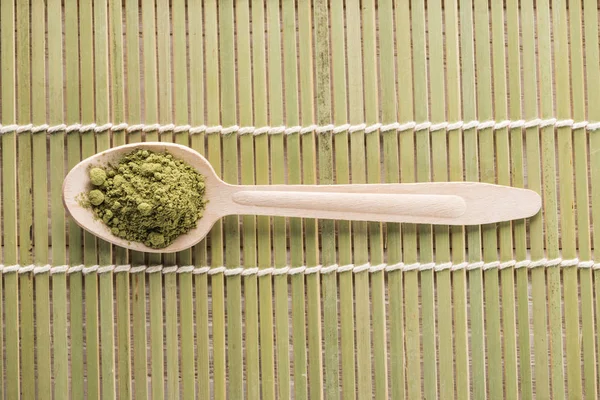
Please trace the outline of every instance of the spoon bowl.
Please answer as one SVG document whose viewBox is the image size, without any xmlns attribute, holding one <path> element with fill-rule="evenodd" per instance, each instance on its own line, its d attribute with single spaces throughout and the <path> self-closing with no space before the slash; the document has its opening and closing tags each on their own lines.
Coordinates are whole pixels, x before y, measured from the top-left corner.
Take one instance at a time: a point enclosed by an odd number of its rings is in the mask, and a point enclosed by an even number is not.
<svg viewBox="0 0 600 400">
<path fill-rule="evenodd" d="M 531 190 L 474 182 L 456 182 L 393 184 L 305 185 L 232 185 L 224 182 L 219 178 L 211 165 L 201 154 L 186 146 L 163 142 L 145 142 L 120 146 L 99 153 L 80 162 L 67 175 L 63 183 L 63 200 L 65 207 L 78 225 L 102 239 L 119 246 L 139 251 L 155 253 L 167 253 L 181 251 L 194 245 L 204 238 L 218 220 L 227 215 L 260 215 L 344 220 L 453 225 L 480 225 L 530 217 L 536 214 L 541 208 L 541 197 Z M 203 217 L 198 220 L 195 228 L 177 237 L 169 246 L 159 249 L 150 248 L 142 243 L 129 241 L 113 235 L 108 227 L 96 217 L 91 209 L 82 207 L 79 201 L 81 194 L 86 193 L 92 188 L 88 173 L 90 168 L 117 164 L 121 158 L 137 148 L 159 153 L 167 152 L 190 165 L 205 177 L 205 196 L 208 201 Z"/>
</svg>

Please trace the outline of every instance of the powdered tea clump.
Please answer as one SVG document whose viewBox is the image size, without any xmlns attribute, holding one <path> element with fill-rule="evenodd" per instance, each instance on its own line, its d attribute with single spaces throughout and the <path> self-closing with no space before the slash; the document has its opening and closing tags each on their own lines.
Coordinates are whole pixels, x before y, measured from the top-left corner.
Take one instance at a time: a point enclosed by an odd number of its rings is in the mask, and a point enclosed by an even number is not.
<svg viewBox="0 0 600 400">
<path fill-rule="evenodd" d="M 129 241 L 140 242 L 155 249 L 167 247 L 177 237 L 195 228 L 197 220 L 202 217 L 206 202 L 204 198 L 205 188 L 204 177 L 185 162 L 176 159 L 169 153 L 157 153 L 146 150 L 135 150 L 121 159 L 117 165 L 102 168 L 98 167 L 91 168 L 89 172 L 90 180 L 94 188 L 88 192 L 87 199 L 92 210 L 111 230 L 114 235 Z"/>
</svg>

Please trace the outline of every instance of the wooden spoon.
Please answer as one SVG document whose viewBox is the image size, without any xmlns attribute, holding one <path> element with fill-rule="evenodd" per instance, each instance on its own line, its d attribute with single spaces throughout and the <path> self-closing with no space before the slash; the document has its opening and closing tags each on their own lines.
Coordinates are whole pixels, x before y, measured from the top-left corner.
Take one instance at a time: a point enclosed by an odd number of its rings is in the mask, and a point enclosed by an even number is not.
<svg viewBox="0 0 600 400">
<path fill-rule="evenodd" d="M 80 162 L 67 175 L 63 184 L 63 201 L 70 214 L 82 228 L 111 243 L 134 250 L 157 253 L 180 251 L 196 244 L 207 235 L 216 221 L 227 215 L 260 215 L 345 220 L 452 225 L 477 225 L 524 218 L 535 215 L 541 208 L 541 197 L 534 191 L 504 186 L 472 182 L 388 184 L 310 185 L 258 185 L 248 186 L 227 184 L 218 177 L 211 165 L 203 156 L 188 147 L 176 144 L 159 142 L 147 142 L 121 146 L 99 153 Z M 155 152 L 167 152 L 189 164 L 206 177 L 206 196 L 209 201 L 203 217 L 198 221 L 196 228 L 177 238 L 167 247 L 160 249 L 149 248 L 141 243 L 128 241 L 112 235 L 108 227 L 89 210 L 80 206 L 77 196 L 92 189 L 88 174 L 89 167 L 118 163 L 119 159 L 135 149 L 144 149 Z"/>
</svg>

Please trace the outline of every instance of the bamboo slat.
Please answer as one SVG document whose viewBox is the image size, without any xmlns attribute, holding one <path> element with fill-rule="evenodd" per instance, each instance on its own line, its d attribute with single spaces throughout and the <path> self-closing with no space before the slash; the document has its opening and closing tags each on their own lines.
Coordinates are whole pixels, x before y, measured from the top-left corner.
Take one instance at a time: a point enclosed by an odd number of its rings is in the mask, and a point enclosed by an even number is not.
<svg viewBox="0 0 600 400">
<path fill-rule="evenodd" d="M 337 277 L 332 274 L 325 274 L 322 278 L 322 288 L 321 297 L 323 305 L 323 390 L 325 398 L 339 397 L 339 358 L 338 309 L 337 297 L 338 291 Z M 332 122 L 331 98 L 331 84 L 329 48 L 330 44 L 329 29 L 330 22 L 328 6 L 325 2 L 316 2 L 314 8 L 315 42 L 315 78 L 316 100 L 316 122 L 320 125 L 325 125 Z M 333 142 L 332 135 L 327 132 L 317 135 L 319 184 L 330 184 L 334 182 Z M 326 265 L 334 265 L 336 261 L 336 249 L 335 226 L 334 222 L 330 220 L 321 220 L 318 225 L 321 232 L 321 264 Z M 339 48 L 333 47 L 332 52 Z M 332 29 L 334 19 L 331 19 Z"/>
<path fill-rule="evenodd" d="M 594 306 L 592 298 L 596 293 L 596 310 L 598 310 L 598 286 L 595 287 L 595 293 L 592 292 L 592 284 L 598 282 L 599 272 L 594 270 L 593 277 L 591 271 L 581 271 L 581 281 L 582 291 L 581 295 L 583 326 L 584 379 L 584 388 L 586 396 L 597 396 L 598 390 L 595 379 L 597 372 L 596 361 L 598 357 L 596 344 L 594 339 L 598 331 L 597 318 L 595 326 L 593 313 Z M 586 76 L 587 80 L 600 76 L 600 68 L 595 61 L 599 60 L 598 47 L 598 41 L 597 14 L 593 5 L 588 1 L 584 1 L 584 36 L 586 44 L 585 55 L 589 65 L 586 69 Z M 577 193 L 577 208 L 582 206 L 580 194 L 585 194 L 585 200 L 589 199 L 586 190 L 590 190 L 587 183 L 588 176 L 587 167 L 588 162 L 590 167 L 590 183 L 598 178 L 597 174 L 599 170 L 600 162 L 597 150 L 600 144 L 597 134 L 592 134 L 589 139 L 589 159 L 586 163 L 585 173 L 581 164 L 582 160 L 577 153 L 576 171 L 579 182 Z M 588 229 L 590 213 L 579 213 L 578 227 L 580 234 L 579 249 L 581 258 L 587 255 L 591 260 L 590 247 L 597 250 L 600 238 L 597 224 L 593 226 L 593 232 Z M 600 216 L 597 211 L 598 197 L 600 193 L 595 186 L 592 186 L 590 202 L 592 206 L 591 216 L 592 222 L 600 220 Z M 585 78 L 578 67 L 580 61 L 575 60 L 578 55 L 579 47 L 578 38 L 575 34 L 574 53 L 572 54 L 573 70 L 581 73 L 580 79 Z M 587 113 L 587 118 L 597 118 L 600 114 L 596 106 L 590 106 Z M 590 105 L 597 98 L 598 93 L 594 91 L 586 91 L 586 100 Z M 585 147 L 588 142 L 588 138 L 584 139 L 584 146 L 577 142 L 581 138 L 578 134 L 575 138 L 577 148 Z M 593 242 L 587 237 L 591 233 L 593 237 Z M 579 97 L 574 97 L 575 102 Z M 574 83 L 575 88 L 579 87 Z"/>
<path fill-rule="evenodd" d="M 518 367 L 517 355 L 515 307 L 515 273 L 511 266 L 500 271 L 500 281 L 501 289 L 499 293 L 501 305 L 502 337 L 504 368 L 501 384 L 505 385 L 503 395 L 512 398 L 518 398 Z M 492 59 L 494 71 L 493 77 L 494 93 L 493 99 L 494 103 L 494 117 L 499 120 L 508 118 L 509 112 L 507 102 L 507 72 L 505 57 L 497 57 Z M 510 129 L 507 127 L 497 132 L 496 142 L 497 162 L 497 184 L 510 185 L 511 166 L 510 161 Z M 499 239 L 498 244 L 500 251 L 500 262 L 509 262 L 514 259 L 513 252 L 512 226 L 511 222 L 505 222 L 497 225 Z M 505 55 L 505 39 L 504 24 L 492 24 L 492 52 Z M 493 21 L 504 21 L 503 9 L 496 4 L 492 4 L 491 17 Z M 515 73 L 515 69 L 510 64 L 508 74 Z"/>
</svg>

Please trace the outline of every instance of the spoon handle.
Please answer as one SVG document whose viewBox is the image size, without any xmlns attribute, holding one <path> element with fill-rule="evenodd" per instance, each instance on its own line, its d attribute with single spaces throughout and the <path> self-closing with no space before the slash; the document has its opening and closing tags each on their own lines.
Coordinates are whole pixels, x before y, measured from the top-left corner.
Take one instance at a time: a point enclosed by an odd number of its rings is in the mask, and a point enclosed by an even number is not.
<svg viewBox="0 0 600 400">
<path fill-rule="evenodd" d="M 530 217 L 538 212 L 541 206 L 541 197 L 534 191 L 504 186 L 472 182 L 448 182 L 443 183 L 387 184 L 317 185 L 275 185 L 253 186 L 231 186 L 231 202 L 223 212 L 227 215 L 261 215 L 363 221 L 371 221 L 455 225 L 477 225 Z"/>
</svg>

